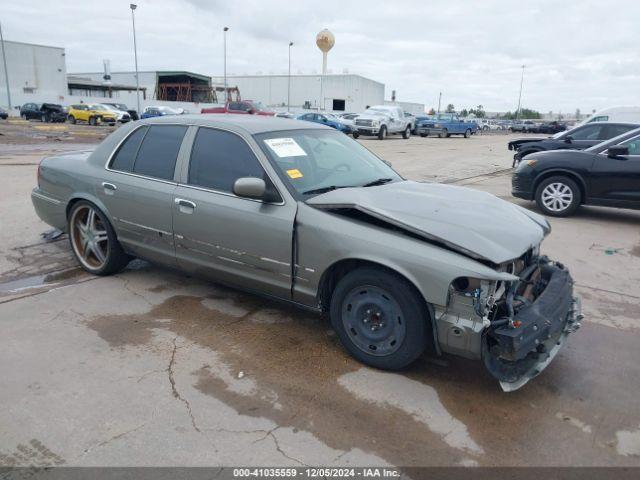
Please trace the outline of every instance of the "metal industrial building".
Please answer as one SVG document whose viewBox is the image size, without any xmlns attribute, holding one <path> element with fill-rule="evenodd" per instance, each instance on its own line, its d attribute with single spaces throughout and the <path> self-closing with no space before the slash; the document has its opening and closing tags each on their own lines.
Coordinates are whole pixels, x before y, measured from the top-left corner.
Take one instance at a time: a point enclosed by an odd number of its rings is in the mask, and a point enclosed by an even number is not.
<svg viewBox="0 0 640 480">
<path fill-rule="evenodd" d="M 133 107 L 137 104 L 135 71 L 110 72 L 105 60 L 106 71 L 67 74 L 64 48 L 9 41 L 4 41 L 10 86 L 12 113 L 17 114 L 16 107 L 29 102 L 41 103 L 45 102 L 62 104 L 102 102 L 106 97 Z M 336 112 L 362 112 L 370 105 L 384 104 L 385 84 L 356 74 L 281 75 L 231 75 L 226 78 L 231 99 L 245 99 L 259 101 L 275 110 L 286 111 L 289 97 L 292 112 L 321 109 Z M 185 71 L 139 71 L 140 107 L 156 104 L 181 107 L 191 112 L 197 112 L 202 108 L 225 100 L 224 89 L 224 78 L 220 76 L 211 77 L 206 75 Z M 8 106 L 3 65 L 0 61 L 0 106 Z M 419 104 L 399 104 L 412 113 L 421 113 L 425 109 Z M 320 100 L 322 80 L 324 97 Z"/>
<path fill-rule="evenodd" d="M 12 107 L 30 102 L 62 102 L 67 91 L 67 75 L 64 48 L 10 41 L 4 40 L 4 47 L 6 58 Z M 4 66 L 0 60 L 0 105 L 8 107 Z"/>
<path fill-rule="evenodd" d="M 385 89 L 384 84 L 355 74 L 328 74 L 323 77 L 324 87 L 324 97 L 322 106 L 320 98 L 321 92 L 320 84 L 322 76 L 317 74 L 309 75 L 291 75 L 290 100 L 291 109 L 297 111 L 304 109 L 316 109 L 320 108 L 327 111 L 344 112 L 362 112 L 368 105 L 383 104 Z M 227 77 L 227 84 L 237 86 L 243 99 L 258 100 L 270 107 L 287 107 L 289 75 L 234 75 Z M 214 83 L 224 84 L 224 77 L 213 77 Z"/>
</svg>

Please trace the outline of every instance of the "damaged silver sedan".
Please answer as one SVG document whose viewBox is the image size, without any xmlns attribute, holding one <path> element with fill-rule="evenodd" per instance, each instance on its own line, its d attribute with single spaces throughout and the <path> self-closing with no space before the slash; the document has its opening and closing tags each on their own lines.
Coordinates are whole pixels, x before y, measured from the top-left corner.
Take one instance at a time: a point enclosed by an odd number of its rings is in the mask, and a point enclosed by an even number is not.
<svg viewBox="0 0 640 480">
<path fill-rule="evenodd" d="M 159 118 L 132 123 L 112 133 L 94 152 L 77 152 L 43 159 L 39 168 L 38 185 L 31 194 L 37 214 L 46 222 L 69 233 L 71 247 L 80 265 L 92 274 L 107 275 L 120 271 L 135 256 L 223 283 L 326 313 L 345 348 L 358 360 L 373 367 L 397 370 L 410 364 L 426 351 L 453 354 L 480 361 L 508 392 L 520 387 L 547 367 L 570 333 L 580 327 L 580 303 L 573 295 L 573 281 L 564 265 L 540 255 L 540 244 L 551 228 L 544 217 L 483 192 L 460 187 L 407 181 L 361 145 L 333 129 L 293 120 L 224 115 Z"/>
</svg>

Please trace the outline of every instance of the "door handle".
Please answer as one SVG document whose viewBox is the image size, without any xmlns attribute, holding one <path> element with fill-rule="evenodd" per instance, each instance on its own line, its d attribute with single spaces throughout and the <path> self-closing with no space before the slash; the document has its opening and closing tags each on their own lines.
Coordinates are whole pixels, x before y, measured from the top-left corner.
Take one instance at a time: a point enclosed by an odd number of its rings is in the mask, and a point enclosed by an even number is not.
<svg viewBox="0 0 640 480">
<path fill-rule="evenodd" d="M 106 182 L 102 182 L 102 185 L 104 189 L 105 194 L 108 195 L 113 195 L 115 191 L 116 189 L 117 191 L 117 186 L 111 183 Z"/>
<path fill-rule="evenodd" d="M 179 198 L 176 198 L 175 201 L 179 208 L 179 211 L 183 213 L 190 214 L 195 210 L 196 206 L 194 202 L 187 200 Z"/>
</svg>

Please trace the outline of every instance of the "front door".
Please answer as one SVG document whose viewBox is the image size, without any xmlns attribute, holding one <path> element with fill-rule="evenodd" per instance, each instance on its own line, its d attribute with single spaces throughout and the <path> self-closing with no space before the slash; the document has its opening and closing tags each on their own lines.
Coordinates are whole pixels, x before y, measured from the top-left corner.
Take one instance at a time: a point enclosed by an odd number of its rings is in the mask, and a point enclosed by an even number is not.
<svg viewBox="0 0 640 480">
<path fill-rule="evenodd" d="M 602 200 L 610 200 L 630 202 L 630 206 L 640 206 L 640 135 L 619 144 L 629 148 L 629 155 L 612 158 L 608 157 L 606 151 L 598 155 L 593 167 L 591 177 L 592 197 Z"/>
<path fill-rule="evenodd" d="M 175 265 L 175 252 L 172 227 L 173 198 L 176 187 L 174 178 L 176 161 L 187 129 L 185 125 L 156 125 L 152 126 L 142 126 L 133 131 L 121 145 L 110 162 L 104 179 L 99 180 L 96 189 L 100 200 L 105 204 L 114 224 L 119 240 L 128 251 L 138 256 L 171 265 Z"/>
<path fill-rule="evenodd" d="M 233 132 L 206 127 L 200 127 L 195 137 L 188 167 L 182 174 L 181 182 L 176 188 L 174 202 L 174 227 L 177 261 L 181 268 L 196 274 L 204 274 L 223 282 L 287 299 L 291 299 L 291 270 L 293 225 L 297 208 L 295 202 L 278 201 L 270 203 L 236 196 L 233 192 L 234 181 L 242 177 L 256 177 L 264 179 L 269 189 L 275 189 L 254 151 L 245 138 Z"/>
</svg>

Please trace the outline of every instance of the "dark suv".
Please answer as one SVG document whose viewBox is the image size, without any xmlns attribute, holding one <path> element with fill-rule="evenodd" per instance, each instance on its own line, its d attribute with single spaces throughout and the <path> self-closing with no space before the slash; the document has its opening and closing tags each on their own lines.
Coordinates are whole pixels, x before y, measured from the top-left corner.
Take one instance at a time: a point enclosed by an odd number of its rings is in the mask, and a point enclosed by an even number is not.
<svg viewBox="0 0 640 480">
<path fill-rule="evenodd" d="M 585 124 L 566 131 L 561 132 L 551 137 L 543 138 L 524 138 L 511 141 L 508 144 L 508 149 L 515 151 L 514 158 L 514 165 L 518 163 L 526 156 L 532 153 L 550 150 L 582 150 L 593 146 L 623 134 L 633 129 L 640 127 L 640 124 L 624 123 L 618 123 L 599 122 Z"/>
<path fill-rule="evenodd" d="M 35 119 L 40 120 L 43 122 L 65 122 L 66 118 L 66 111 L 61 105 L 49 103 L 26 103 L 21 106 L 20 113 L 21 118 L 25 120 Z"/>
</svg>

